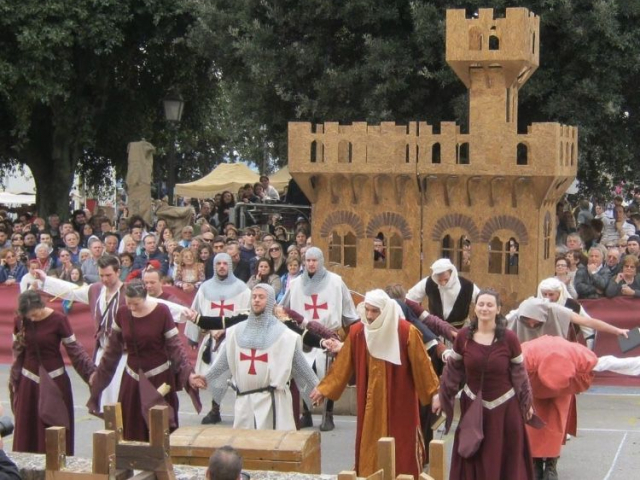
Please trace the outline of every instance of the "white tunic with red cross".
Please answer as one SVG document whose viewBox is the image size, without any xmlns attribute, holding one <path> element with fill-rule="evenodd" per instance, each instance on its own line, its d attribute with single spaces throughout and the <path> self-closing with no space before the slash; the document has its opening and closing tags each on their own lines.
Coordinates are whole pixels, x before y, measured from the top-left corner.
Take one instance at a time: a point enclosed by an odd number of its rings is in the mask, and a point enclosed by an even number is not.
<svg viewBox="0 0 640 480">
<path fill-rule="evenodd" d="M 232 316 L 238 312 L 248 311 L 250 307 L 251 290 L 247 288 L 239 294 L 229 299 L 223 300 L 205 298 L 203 291 L 199 290 L 195 297 L 191 308 L 203 316 L 209 316 L 214 317 L 223 316 L 228 317 Z M 196 365 L 195 369 L 196 373 L 203 373 L 208 369 L 211 364 L 203 363 L 202 358 L 203 350 L 207 347 L 209 338 L 214 332 L 210 331 L 206 331 L 198 352 Z M 201 330 L 198 326 L 191 322 L 186 323 L 184 333 L 186 337 L 195 342 L 199 340 Z M 213 363 L 214 356 L 212 351 L 211 359 L 211 363 Z M 211 344 L 215 347 L 215 341 Z"/>
<path fill-rule="evenodd" d="M 340 276 L 332 272 L 328 272 L 324 282 L 324 288 L 316 294 L 306 296 L 303 290 L 302 277 L 298 277 L 292 281 L 290 288 L 290 308 L 296 312 L 303 315 L 305 319 L 317 321 L 332 331 L 336 331 L 342 327 L 343 305 L 343 282 Z M 305 352 L 305 358 L 310 365 L 316 364 L 316 371 L 319 378 L 323 378 L 325 373 L 326 355 L 321 349 L 313 349 L 309 352 Z"/>
<path fill-rule="evenodd" d="M 274 429 L 274 406 L 275 408 L 275 430 L 296 430 L 291 395 L 288 384 L 291 377 L 293 356 L 296 348 L 302 348 L 301 336 L 286 328 L 275 342 L 265 350 L 242 348 L 237 344 L 236 335 L 241 324 L 227 329 L 226 354 L 233 382 L 239 392 L 246 392 L 271 386 L 275 388 L 273 399 L 269 390 L 245 395 L 237 395 L 235 405 L 234 428 L 257 429 Z"/>
</svg>

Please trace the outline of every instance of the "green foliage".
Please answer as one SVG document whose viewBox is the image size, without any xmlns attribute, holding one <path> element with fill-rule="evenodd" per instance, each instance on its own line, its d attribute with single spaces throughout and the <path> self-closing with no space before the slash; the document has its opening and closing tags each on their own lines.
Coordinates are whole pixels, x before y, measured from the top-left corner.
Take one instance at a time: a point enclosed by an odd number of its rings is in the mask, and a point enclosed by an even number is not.
<svg viewBox="0 0 640 480">
<path fill-rule="evenodd" d="M 465 88 L 444 61 L 445 8 L 467 8 L 470 13 L 480 7 L 491 7 L 502 13 L 506 7 L 524 6 L 541 16 L 541 66 L 520 93 L 520 128 L 537 121 L 556 121 L 580 127 L 580 177 L 593 191 L 603 187 L 603 172 L 609 172 L 615 180 L 637 178 L 638 134 L 638 46 L 640 42 L 640 1 L 536 0 L 527 1 L 469 0 L 428 1 L 424 0 L 212 0 L 202 4 L 201 22 L 192 34 L 192 41 L 214 60 L 221 73 L 223 87 L 236 122 L 234 135 L 244 132 L 243 141 L 234 145 L 245 157 L 254 158 L 261 147 L 254 133 L 264 124 L 271 145 L 270 154 L 282 161 L 286 160 L 286 136 L 288 120 L 312 121 L 368 122 L 426 120 L 431 124 L 453 120 L 466 124 L 467 104 Z"/>
<path fill-rule="evenodd" d="M 0 164 L 9 165 L 23 163 L 30 167 L 36 180 L 40 213 L 65 210 L 66 193 L 76 167 L 87 176 L 87 183 L 98 185 L 104 181 L 104 168 L 113 164 L 122 175 L 126 167 L 126 147 L 129 142 L 146 138 L 162 150 L 168 145 L 170 138 L 162 110 L 162 99 L 174 88 L 180 90 L 186 103 L 180 134 L 195 140 L 197 148 L 206 153 L 209 163 L 221 148 L 220 137 L 208 127 L 214 117 L 211 113 L 218 91 L 210 60 L 197 53 L 185 39 L 196 18 L 197 2 L 189 0 L 46 0 L 26 0 L 20 1 L 0 0 Z"/>
</svg>

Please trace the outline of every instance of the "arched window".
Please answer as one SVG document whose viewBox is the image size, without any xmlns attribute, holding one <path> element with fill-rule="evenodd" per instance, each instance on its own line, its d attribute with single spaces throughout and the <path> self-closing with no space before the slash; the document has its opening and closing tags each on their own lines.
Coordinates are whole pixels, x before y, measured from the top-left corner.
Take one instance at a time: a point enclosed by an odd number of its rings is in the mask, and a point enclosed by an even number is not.
<svg viewBox="0 0 640 480">
<path fill-rule="evenodd" d="M 496 236 L 490 241 L 489 248 L 489 273 L 496 274 L 519 275 L 519 242 L 513 237 L 509 238 L 505 243 L 500 237 Z"/>
<path fill-rule="evenodd" d="M 517 165 L 528 165 L 528 148 L 526 144 L 524 143 L 519 143 L 517 146 Z"/>
<path fill-rule="evenodd" d="M 432 163 L 435 164 L 440 164 L 441 162 L 441 147 L 440 143 L 434 143 L 432 146 Z"/>
<path fill-rule="evenodd" d="M 504 253 L 502 241 L 498 237 L 494 237 L 491 241 L 489 245 L 489 273 L 498 274 L 502 274 L 502 261 Z"/>
<path fill-rule="evenodd" d="M 489 50 L 495 51 L 500 49 L 500 41 L 497 35 L 490 35 L 489 40 Z"/>
<path fill-rule="evenodd" d="M 355 234 L 349 230 L 343 232 L 337 230 L 332 232 L 329 244 L 329 259 L 330 263 L 338 264 L 349 267 L 357 267 L 357 239 Z"/>
<path fill-rule="evenodd" d="M 311 163 L 324 162 L 324 148 L 322 143 L 315 140 L 310 144 L 310 159 Z"/>
<path fill-rule="evenodd" d="M 352 143 L 345 140 L 341 140 L 338 145 L 338 163 L 352 163 L 352 156 L 353 154 Z"/>
<path fill-rule="evenodd" d="M 465 142 L 460 144 L 457 144 L 456 149 L 456 164 L 470 164 L 469 143 Z"/>
<path fill-rule="evenodd" d="M 441 258 L 448 258 L 456 267 L 461 272 L 469 272 L 471 263 L 471 242 L 468 236 L 465 233 L 456 239 L 452 235 L 448 234 L 442 239 L 441 246 Z"/>
<path fill-rule="evenodd" d="M 403 261 L 403 239 L 399 233 L 392 229 L 388 229 L 386 234 L 381 230 L 373 240 L 374 256 L 373 254 L 374 268 L 379 269 L 402 269 Z"/>
</svg>

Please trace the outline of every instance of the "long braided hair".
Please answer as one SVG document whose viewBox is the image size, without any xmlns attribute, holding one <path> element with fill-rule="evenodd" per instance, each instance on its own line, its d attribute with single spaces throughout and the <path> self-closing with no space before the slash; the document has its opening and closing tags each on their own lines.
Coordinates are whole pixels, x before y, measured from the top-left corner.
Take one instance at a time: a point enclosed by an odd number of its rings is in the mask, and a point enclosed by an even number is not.
<svg viewBox="0 0 640 480">
<path fill-rule="evenodd" d="M 496 320 L 495 341 L 501 341 L 507 326 L 507 318 L 501 313 L 497 313 Z M 496 304 L 498 308 L 503 307 L 499 293 L 493 289 L 481 289 L 476 298 L 476 305 L 479 298 L 483 295 L 489 295 L 495 298 Z M 468 339 L 472 339 L 478 328 L 478 318 L 474 311 L 471 320 L 467 336 Z"/>
</svg>

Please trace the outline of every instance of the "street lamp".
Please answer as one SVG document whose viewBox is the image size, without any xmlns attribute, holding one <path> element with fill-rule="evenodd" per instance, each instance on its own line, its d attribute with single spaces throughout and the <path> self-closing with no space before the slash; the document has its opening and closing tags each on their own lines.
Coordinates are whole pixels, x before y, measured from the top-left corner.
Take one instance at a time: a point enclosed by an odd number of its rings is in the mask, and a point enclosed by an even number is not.
<svg viewBox="0 0 640 480">
<path fill-rule="evenodd" d="M 175 185 L 175 147 L 176 137 L 175 133 L 182 116 L 184 105 L 183 97 L 178 92 L 172 92 L 163 100 L 165 118 L 171 126 L 172 130 L 171 147 L 169 152 L 168 175 L 168 195 L 169 205 L 173 205 L 173 196 Z"/>
</svg>

